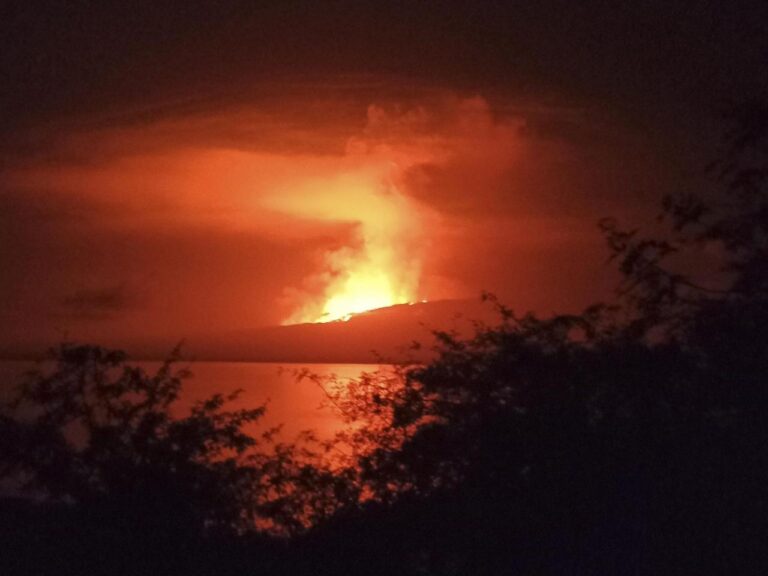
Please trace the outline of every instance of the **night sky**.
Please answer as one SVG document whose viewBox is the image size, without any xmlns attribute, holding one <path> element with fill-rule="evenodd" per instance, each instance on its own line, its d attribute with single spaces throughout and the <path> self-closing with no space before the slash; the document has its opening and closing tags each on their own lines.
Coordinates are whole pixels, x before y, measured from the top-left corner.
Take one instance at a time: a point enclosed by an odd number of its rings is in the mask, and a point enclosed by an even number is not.
<svg viewBox="0 0 768 576">
<path fill-rule="evenodd" d="M 334 297 L 348 307 L 352 291 L 374 293 L 385 282 L 393 303 L 477 297 L 482 290 L 494 291 L 514 308 L 544 312 L 576 309 L 609 294 L 615 281 L 596 223 L 602 215 L 651 226 L 663 194 L 705 184 L 701 169 L 715 152 L 721 126 L 717 113 L 731 102 L 766 94 L 768 51 L 768 5 L 764 2 L 585 1 L 493 2 L 285 2 L 3 2 L 0 13 L 0 349 L 62 337 L 123 342 L 327 319 Z M 378 307 L 380 298 L 360 299 L 359 308 Z"/>
</svg>

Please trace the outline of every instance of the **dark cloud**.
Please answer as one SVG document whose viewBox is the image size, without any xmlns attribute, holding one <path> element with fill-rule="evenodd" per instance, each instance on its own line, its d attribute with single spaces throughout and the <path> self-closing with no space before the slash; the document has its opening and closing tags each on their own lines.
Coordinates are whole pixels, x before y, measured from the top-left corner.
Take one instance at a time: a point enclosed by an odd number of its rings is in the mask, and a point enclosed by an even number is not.
<svg viewBox="0 0 768 576">
<path fill-rule="evenodd" d="M 135 305 L 135 299 L 124 283 L 112 286 L 79 290 L 64 297 L 60 303 L 60 314 L 76 319 L 110 319 Z"/>
<path fill-rule="evenodd" d="M 650 0 L 615 4 L 602 1 L 542 0 L 538 2 L 479 2 L 467 0 L 407 2 L 380 2 L 285 0 L 252 3 L 227 0 L 218 2 L 92 1 L 18 0 L 3 3 L 0 67 L 4 81 L 0 104 L 6 136 L 18 129 L 73 116 L 95 116 L 227 100 L 247 101 L 265 94 L 275 79 L 358 75 L 394 75 L 420 83 L 520 95 L 532 95 L 604 103 L 621 109 L 640 122 L 669 113 L 696 119 L 706 107 L 764 81 L 766 4 L 760 0 L 726 2 Z"/>
</svg>

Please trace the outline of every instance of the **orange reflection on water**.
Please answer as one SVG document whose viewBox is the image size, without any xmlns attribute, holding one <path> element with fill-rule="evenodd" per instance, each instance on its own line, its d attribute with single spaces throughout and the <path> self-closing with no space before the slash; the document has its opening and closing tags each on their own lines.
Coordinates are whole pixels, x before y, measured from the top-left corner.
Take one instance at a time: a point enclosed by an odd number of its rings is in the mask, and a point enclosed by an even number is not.
<svg viewBox="0 0 768 576">
<path fill-rule="evenodd" d="M 237 390 L 242 390 L 237 398 L 226 405 L 229 409 L 254 408 L 266 403 L 267 409 L 265 416 L 257 423 L 251 433 L 256 434 L 275 426 L 281 426 L 281 439 L 291 442 L 300 432 L 312 430 L 320 440 L 328 440 L 345 427 L 342 417 L 329 403 L 325 391 L 315 382 L 297 375 L 304 370 L 322 377 L 335 375 L 340 383 L 356 377 L 363 372 L 372 372 L 380 366 L 371 364 L 289 364 L 233 362 L 195 362 L 188 365 L 194 375 L 184 382 L 182 395 L 176 408 L 181 415 L 195 402 L 217 393 L 226 395 Z M 140 363 L 151 373 L 160 364 L 156 363 Z"/>
</svg>

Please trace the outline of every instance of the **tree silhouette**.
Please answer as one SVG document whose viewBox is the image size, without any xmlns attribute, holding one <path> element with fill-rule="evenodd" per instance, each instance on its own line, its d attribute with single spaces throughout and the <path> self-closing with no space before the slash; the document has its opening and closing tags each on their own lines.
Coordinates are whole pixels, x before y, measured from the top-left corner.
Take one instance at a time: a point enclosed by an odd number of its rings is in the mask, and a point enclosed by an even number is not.
<svg viewBox="0 0 768 576">
<path fill-rule="evenodd" d="M 64 542 L 101 543 L 113 558 L 126 549 L 161 550 L 155 557 L 196 560 L 150 571 L 240 573 L 257 565 L 266 572 L 292 574 L 762 574 L 768 570 L 763 551 L 768 529 L 768 339 L 768 114 L 763 104 L 736 110 L 721 160 L 708 167 L 720 190 L 720 195 L 683 194 L 665 199 L 662 208 L 670 229 L 667 236 L 647 238 L 608 219 L 600 223 L 614 259 L 624 276 L 616 303 L 594 305 L 580 314 L 544 318 L 517 314 L 486 294 L 499 313 L 498 325 L 479 325 L 471 338 L 438 331 L 433 361 L 360 376 L 350 384 L 317 379 L 350 426 L 331 443 L 276 444 L 271 430 L 256 438 L 245 431 L 263 415 L 263 408 L 227 411 L 221 394 L 195 405 L 188 416 L 172 414 L 187 372 L 174 370 L 175 355 L 154 376 L 126 364 L 124 354 L 91 346 L 62 345 L 53 355 L 54 367 L 31 376 L 8 411 L 0 415 L 1 472 L 74 513 L 61 525 L 78 530 Z M 701 249 L 715 250 L 721 265 L 705 270 L 699 266 Z M 292 537 L 280 542 L 258 536 L 266 533 Z M 695 275 L 681 271 L 680 262 L 698 267 Z M 199 550 L 216 558 L 212 564 L 200 561 Z M 58 526 L 49 512 L 44 526 Z"/>
<path fill-rule="evenodd" d="M 150 570 L 190 573 L 200 560 L 200 550 L 212 551 L 223 541 L 266 534 L 287 535 L 302 531 L 356 495 L 342 492 L 350 484 L 322 464 L 322 447 L 307 438 L 299 445 L 278 443 L 273 428 L 254 436 L 251 431 L 264 413 L 264 406 L 228 411 L 225 404 L 237 396 L 216 394 L 193 405 L 186 416 L 174 408 L 189 372 L 176 366 L 180 358 L 178 349 L 153 375 L 126 362 L 126 354 L 96 346 L 64 344 L 52 351 L 49 361 L 28 376 L 0 419 L 0 451 L 3 476 L 24 493 L 39 498 L 48 512 L 27 529 L 36 534 L 18 545 L 29 547 L 26 564 L 47 550 L 34 544 L 48 531 L 66 531 L 54 537 L 47 551 L 64 557 L 76 550 L 71 568 L 75 574 L 94 569 L 94 564 L 114 567 L 129 550 L 136 560 L 121 562 L 139 573 Z M 65 570 L 66 562 L 49 558 L 39 568 L 41 572 Z M 14 549 L 15 530 L 2 543 L 11 546 L 5 560 L 14 561 L 20 550 Z M 19 533 L 24 533 L 23 522 L 16 522 Z M 110 560 L 95 562 L 102 554 Z"/>
<path fill-rule="evenodd" d="M 722 190 L 716 198 L 685 194 L 665 199 L 662 207 L 671 231 L 665 238 L 644 238 L 607 220 L 600 224 L 624 278 L 616 304 L 593 306 L 580 315 L 561 315 L 546 319 L 517 315 L 494 300 L 501 319 L 498 326 L 480 326 L 472 339 L 438 332 L 434 362 L 405 368 L 400 379 L 367 374 L 350 387 L 336 387 L 333 401 L 355 425 L 342 438 L 358 456 L 355 473 L 374 503 L 368 505 L 379 531 L 400 542 L 402 562 L 394 567 L 390 558 L 379 556 L 381 573 L 515 573 L 573 574 L 662 573 L 762 573 L 762 543 L 768 535 L 768 342 L 763 335 L 768 324 L 768 128 L 766 108 L 753 105 L 732 115 L 736 122 L 721 160 L 708 168 Z M 723 266 L 690 277 L 673 265 L 704 247 L 716 247 Z M 349 531 L 359 532 L 367 522 L 354 518 Z"/>
<path fill-rule="evenodd" d="M 164 521 L 173 520 L 178 530 L 240 530 L 255 522 L 260 514 L 252 490 L 260 483 L 261 467 L 250 451 L 258 441 L 243 431 L 243 426 L 259 419 L 265 408 L 231 411 L 221 410 L 226 400 L 221 394 L 196 404 L 185 418 L 173 418 L 169 408 L 177 400 L 186 371 L 173 369 L 174 356 L 150 377 L 140 368 L 124 365 L 125 354 L 96 347 L 64 344 L 54 352 L 55 367 L 50 371 L 37 371 L 23 385 L 12 406 L 27 416 L 27 422 L 16 423 L 12 434 L 14 444 L 6 447 L 17 470 L 25 477 L 25 486 L 57 500 L 88 506 L 120 506 L 120 514 L 136 515 L 142 522 L 151 517 Z M 164 512 L 167 507 L 174 511 L 172 515 Z"/>
</svg>

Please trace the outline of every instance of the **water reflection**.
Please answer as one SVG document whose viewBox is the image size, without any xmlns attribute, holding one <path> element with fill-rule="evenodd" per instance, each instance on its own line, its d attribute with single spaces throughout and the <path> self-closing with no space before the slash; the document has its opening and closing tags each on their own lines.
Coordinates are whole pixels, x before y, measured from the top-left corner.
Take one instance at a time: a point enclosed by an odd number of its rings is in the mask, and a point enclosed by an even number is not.
<svg viewBox="0 0 768 576">
<path fill-rule="evenodd" d="M 260 424 L 259 429 L 282 425 L 281 439 L 292 440 L 301 431 L 312 430 L 322 439 L 331 437 L 343 424 L 339 414 L 329 406 L 324 390 L 309 378 L 299 379 L 298 374 L 305 370 L 320 376 L 335 375 L 341 382 L 357 377 L 363 372 L 371 372 L 383 367 L 375 364 L 311 364 L 212 362 L 179 363 L 189 368 L 194 375 L 184 383 L 182 396 L 175 409 L 183 413 L 195 402 L 216 393 L 228 394 L 238 389 L 242 390 L 238 398 L 230 404 L 230 408 L 248 408 L 267 403 L 267 412 Z M 34 362 L 0 361 L 0 401 L 8 398 L 13 386 L 26 372 L 35 367 Z M 150 374 L 157 370 L 161 362 L 135 362 Z"/>
</svg>

